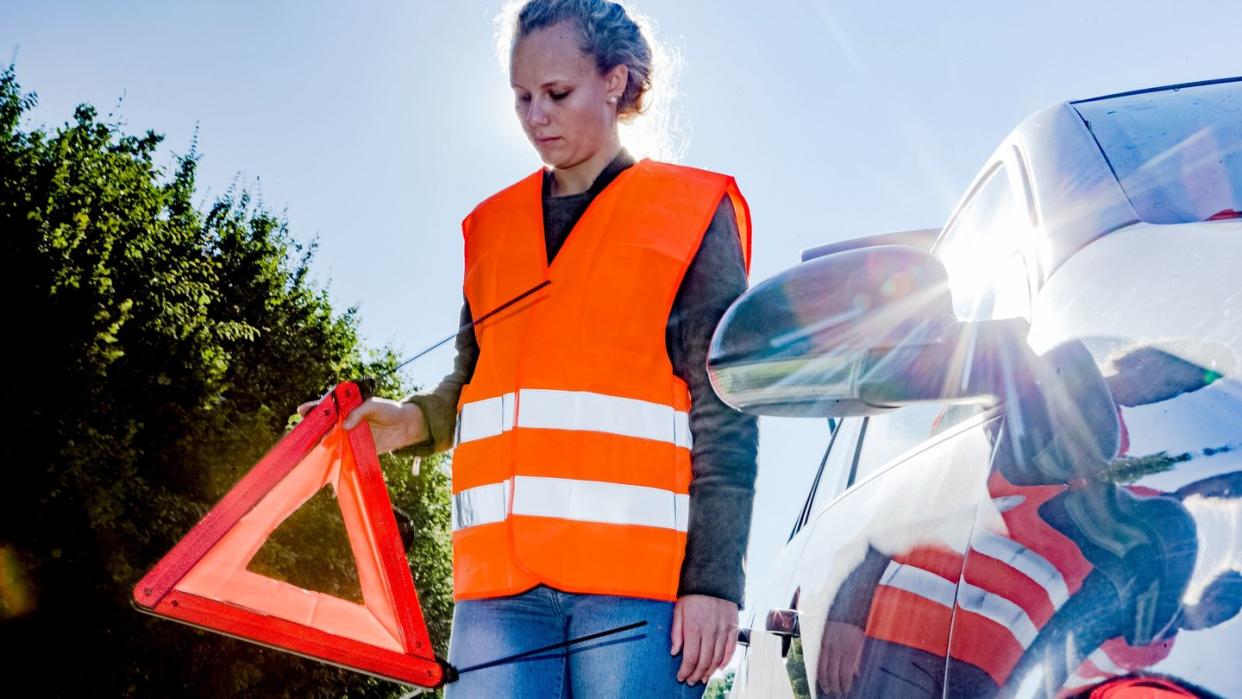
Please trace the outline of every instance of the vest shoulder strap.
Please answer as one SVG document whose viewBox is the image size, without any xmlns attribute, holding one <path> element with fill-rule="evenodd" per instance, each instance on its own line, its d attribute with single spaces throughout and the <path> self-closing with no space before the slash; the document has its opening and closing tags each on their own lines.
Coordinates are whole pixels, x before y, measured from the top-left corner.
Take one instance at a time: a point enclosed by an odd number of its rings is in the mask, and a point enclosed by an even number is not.
<svg viewBox="0 0 1242 699">
<path fill-rule="evenodd" d="M 542 187 L 543 170 L 540 169 L 492 195 L 478 204 L 462 221 L 463 235 L 468 235 L 472 223 L 494 216 L 501 216 L 514 211 L 529 212 L 532 202 L 540 202 Z"/>
<path fill-rule="evenodd" d="M 749 274 L 751 258 L 751 220 L 749 207 L 732 176 L 688 166 L 649 160 L 645 160 L 635 165 L 642 165 L 658 180 L 656 184 L 683 191 L 687 187 L 712 193 L 717 197 L 728 196 L 733 207 L 739 235 L 745 269 Z"/>
</svg>

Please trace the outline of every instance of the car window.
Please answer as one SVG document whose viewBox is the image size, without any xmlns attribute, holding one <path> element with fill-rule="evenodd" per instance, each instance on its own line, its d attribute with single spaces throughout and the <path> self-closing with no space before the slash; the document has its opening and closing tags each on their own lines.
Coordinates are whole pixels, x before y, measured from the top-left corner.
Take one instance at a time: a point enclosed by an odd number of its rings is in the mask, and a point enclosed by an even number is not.
<svg viewBox="0 0 1242 699">
<path fill-rule="evenodd" d="M 931 402 L 907 406 L 888 413 L 870 416 L 862 427 L 861 446 L 849 485 L 857 483 L 892 460 L 952 425 L 982 411 L 978 404 L 952 405 L 941 402 Z"/>
<path fill-rule="evenodd" d="M 934 250 L 948 272 L 954 309 L 959 318 L 967 321 L 1030 316 L 1030 293 L 1026 262 L 1030 251 L 1031 231 L 1030 216 L 1024 201 L 1014 198 L 1006 168 L 998 164 L 978 187 L 953 218 Z"/>
<path fill-rule="evenodd" d="M 814 518 L 821 510 L 847 487 L 856 451 L 858 433 L 863 422 L 863 418 L 846 418 L 840 426 L 825 456 L 821 471 L 815 485 L 809 509 L 810 518 Z"/>
<path fill-rule="evenodd" d="M 960 320 L 971 321 L 1030 316 L 1031 297 L 1027 260 L 1031 259 L 1032 219 L 1025 200 L 1015 199 L 1005 164 L 997 164 L 982 181 L 952 219 L 936 246 L 935 253 L 948 272 L 954 310 Z M 941 401 L 909 406 L 867 418 L 861 428 L 861 444 L 848 485 L 858 482 L 930 437 L 980 412 L 983 408 L 976 404 L 952 405 Z"/>
</svg>

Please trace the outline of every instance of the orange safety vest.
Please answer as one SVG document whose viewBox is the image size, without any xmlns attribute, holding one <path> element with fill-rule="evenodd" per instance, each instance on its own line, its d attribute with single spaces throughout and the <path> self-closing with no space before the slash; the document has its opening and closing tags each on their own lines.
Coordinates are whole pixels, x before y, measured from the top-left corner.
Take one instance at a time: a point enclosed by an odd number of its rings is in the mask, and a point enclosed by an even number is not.
<svg viewBox="0 0 1242 699">
<path fill-rule="evenodd" d="M 1014 486 L 996 471 L 989 480 L 988 490 L 1004 521 L 1004 531 L 978 530 L 972 538 L 969 558 L 944 546 L 921 546 L 906 554 L 893 557 L 876 588 L 865 635 L 944 656 L 947 651 L 951 658 L 979 667 L 999 685 L 1003 685 L 1027 648 L 1055 613 L 1080 587 L 1093 568 L 1076 543 L 1041 519 L 1038 508 L 1067 489 L 1064 485 Z M 954 628 L 951 648 L 945 649 L 951 624 Z"/>
<path fill-rule="evenodd" d="M 514 595 L 542 583 L 563 591 L 675 600 L 687 532 L 690 476 L 689 390 L 671 369 L 664 333 L 675 295 L 723 196 L 729 196 L 736 211 L 744 260 L 749 269 L 750 227 L 748 208 L 731 176 L 643 159 L 619 174 L 590 204 L 550 266 L 547 261 L 542 213 L 542 170 L 483 201 L 465 220 L 465 293 L 471 309 L 481 316 L 547 279 L 552 284 L 475 327 L 480 353 L 471 381 L 461 390 L 452 472 L 455 599 L 462 600 Z"/>
</svg>

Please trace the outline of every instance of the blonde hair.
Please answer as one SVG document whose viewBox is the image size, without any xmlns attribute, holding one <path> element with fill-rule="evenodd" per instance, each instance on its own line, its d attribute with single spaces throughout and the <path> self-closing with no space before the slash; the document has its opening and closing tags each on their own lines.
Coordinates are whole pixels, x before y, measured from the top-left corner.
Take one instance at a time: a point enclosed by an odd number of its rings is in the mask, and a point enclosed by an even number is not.
<svg viewBox="0 0 1242 699">
<path fill-rule="evenodd" d="M 665 160 L 679 160 L 686 145 L 674 136 L 678 120 L 672 109 L 675 73 L 679 67 L 679 56 L 654 40 L 652 24 L 647 18 L 621 3 L 608 0 L 513 0 L 506 5 L 497 18 L 497 54 L 505 71 L 515 44 L 533 31 L 565 21 L 572 21 L 582 35 L 581 50 L 593 58 L 601 74 L 618 65 L 626 65 L 628 73 L 627 84 L 618 102 L 617 115 L 623 142 L 637 157 L 650 156 Z"/>
</svg>

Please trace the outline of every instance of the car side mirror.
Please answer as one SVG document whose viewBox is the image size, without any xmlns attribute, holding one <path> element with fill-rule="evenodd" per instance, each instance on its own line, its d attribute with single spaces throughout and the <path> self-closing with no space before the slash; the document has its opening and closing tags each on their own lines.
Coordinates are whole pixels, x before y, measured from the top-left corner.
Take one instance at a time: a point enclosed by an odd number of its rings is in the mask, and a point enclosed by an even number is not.
<svg viewBox="0 0 1242 699">
<path fill-rule="evenodd" d="M 813 417 L 839 417 L 872 414 L 922 401 L 990 402 L 999 399 L 993 366 L 1027 334 L 1025 319 L 963 323 L 954 316 L 946 271 L 938 259 L 918 248 L 902 245 L 878 245 L 814 258 L 763 282 L 740 297 L 724 314 L 711 341 L 708 360 L 709 375 L 719 397 L 734 408 L 753 414 Z"/>
</svg>

